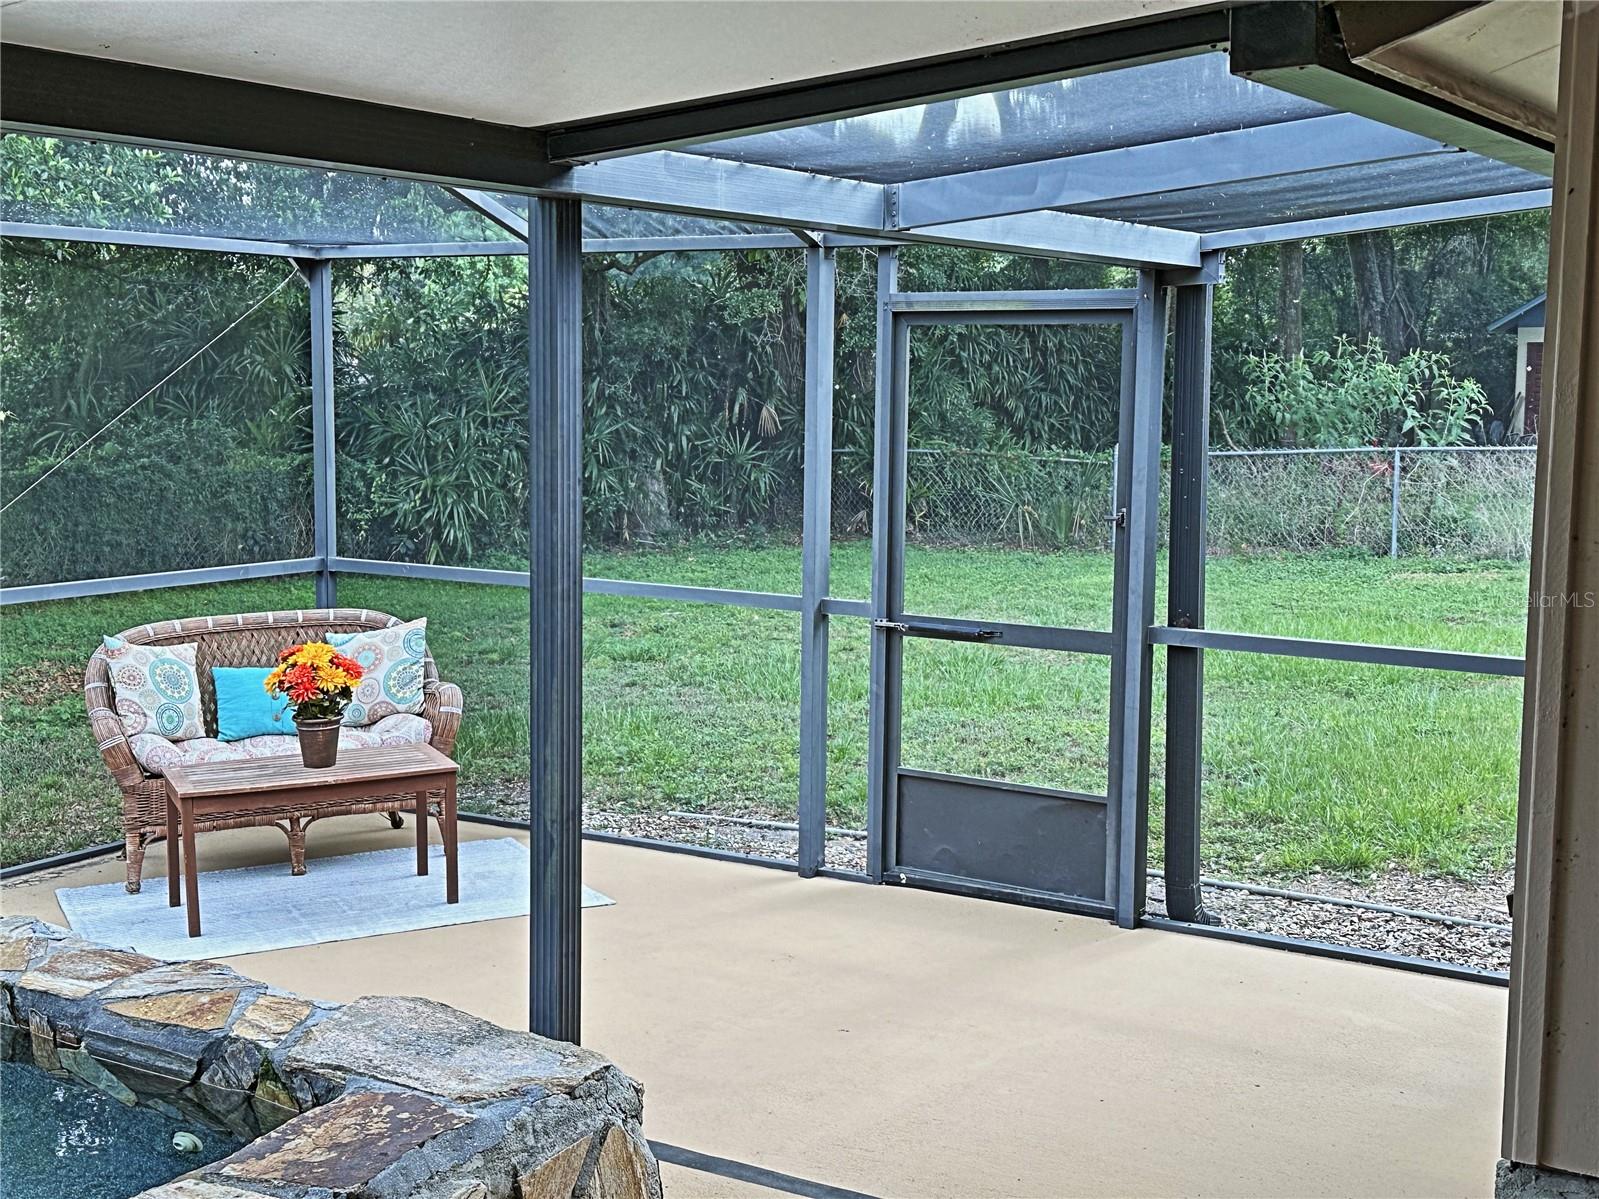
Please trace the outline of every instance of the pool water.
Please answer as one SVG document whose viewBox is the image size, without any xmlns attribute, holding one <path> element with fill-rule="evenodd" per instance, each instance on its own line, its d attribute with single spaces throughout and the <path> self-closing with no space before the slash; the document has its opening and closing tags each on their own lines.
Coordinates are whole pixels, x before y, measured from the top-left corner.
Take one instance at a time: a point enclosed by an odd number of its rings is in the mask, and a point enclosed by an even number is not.
<svg viewBox="0 0 1599 1199">
<path fill-rule="evenodd" d="M 7 1199 L 125 1199 L 231 1153 L 242 1143 L 214 1130 L 175 1121 L 151 1109 L 129 1107 L 96 1091 L 17 1062 L 0 1062 L 0 1194 Z M 198 1135 L 205 1149 L 200 1153 L 181 1154 L 172 1149 L 172 1136 L 182 1129 Z"/>
</svg>

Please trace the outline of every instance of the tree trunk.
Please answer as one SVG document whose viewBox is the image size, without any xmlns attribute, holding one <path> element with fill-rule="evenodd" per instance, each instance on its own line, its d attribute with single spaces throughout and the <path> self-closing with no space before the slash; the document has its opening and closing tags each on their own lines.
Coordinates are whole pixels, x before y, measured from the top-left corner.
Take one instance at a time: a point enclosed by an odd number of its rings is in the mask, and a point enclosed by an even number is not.
<svg viewBox="0 0 1599 1199">
<path fill-rule="evenodd" d="M 1351 234 L 1347 240 L 1353 273 L 1357 340 L 1362 342 L 1376 340 L 1390 360 L 1396 360 L 1406 353 L 1406 313 L 1400 289 L 1393 237 L 1389 230 Z"/>
<path fill-rule="evenodd" d="M 1303 352 L 1303 328 L 1302 309 L 1304 285 L 1304 267 L 1303 242 L 1296 240 L 1282 243 L 1279 248 L 1280 264 L 1277 316 L 1278 352 L 1285 361 L 1301 356 Z"/>
</svg>

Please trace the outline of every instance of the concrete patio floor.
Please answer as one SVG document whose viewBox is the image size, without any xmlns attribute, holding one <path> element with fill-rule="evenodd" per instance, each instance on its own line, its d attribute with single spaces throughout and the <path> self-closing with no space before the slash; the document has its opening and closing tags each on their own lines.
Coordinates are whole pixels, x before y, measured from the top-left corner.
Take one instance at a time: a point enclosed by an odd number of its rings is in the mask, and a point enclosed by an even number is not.
<svg viewBox="0 0 1599 1199">
<path fill-rule="evenodd" d="M 1491 1194 L 1498 1135 L 1506 993 L 1503 989 L 1149 930 L 1125 932 L 1095 920 L 924 892 L 824 880 L 636 848 L 587 843 L 584 880 L 618 902 L 584 912 L 584 1038 L 645 1084 L 647 1132 L 654 1140 L 877 1196 L 1459 1196 Z M 526 920 L 517 918 L 223 959 L 267 982 L 336 1001 L 383 992 L 429 996 L 513 1027 L 526 1026 Z M 123 864 L 111 857 L 5 883 L 0 910 L 63 922 L 54 890 L 120 879 Z M 326 822 L 310 832 L 310 858 L 410 844 L 411 833 L 365 817 Z M 287 859 L 281 834 L 260 829 L 207 835 L 200 844 L 204 870 Z M 666 1165 L 669 1196 L 773 1196 L 777 1191 Z M 164 886 L 160 851 L 149 855 L 146 886 Z M 504 836 L 507 830 L 463 825 L 463 837 Z"/>
</svg>

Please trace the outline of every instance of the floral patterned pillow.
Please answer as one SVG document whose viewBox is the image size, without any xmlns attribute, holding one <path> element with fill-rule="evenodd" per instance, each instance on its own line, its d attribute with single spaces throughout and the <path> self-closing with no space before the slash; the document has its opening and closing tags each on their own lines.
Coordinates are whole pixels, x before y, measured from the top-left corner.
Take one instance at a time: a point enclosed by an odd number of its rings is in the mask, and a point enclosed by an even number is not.
<svg viewBox="0 0 1599 1199">
<path fill-rule="evenodd" d="M 139 645 L 108 636 L 103 637 L 103 652 L 108 661 L 110 677 L 115 698 L 115 708 L 128 735 L 155 734 L 174 742 L 205 736 L 205 731 L 195 662 L 197 643 L 174 645 Z"/>
<path fill-rule="evenodd" d="M 427 656 L 425 617 L 411 622 L 382 629 L 345 634 L 328 634 L 327 641 L 361 665 L 365 674 L 345 712 L 343 723 L 347 726 L 367 726 L 394 714 L 418 714 L 424 711 L 424 663 Z"/>
</svg>

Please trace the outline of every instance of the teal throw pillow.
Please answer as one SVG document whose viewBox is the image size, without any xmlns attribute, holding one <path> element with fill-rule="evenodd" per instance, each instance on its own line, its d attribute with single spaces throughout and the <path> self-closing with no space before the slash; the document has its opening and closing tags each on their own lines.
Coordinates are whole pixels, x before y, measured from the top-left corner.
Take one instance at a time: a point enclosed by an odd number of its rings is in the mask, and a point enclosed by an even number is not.
<svg viewBox="0 0 1599 1199">
<path fill-rule="evenodd" d="M 261 735 L 292 736 L 296 734 L 287 696 L 275 697 L 266 692 L 264 684 L 271 667 L 214 667 L 212 671 L 217 703 L 217 739 L 224 743 Z"/>
</svg>

